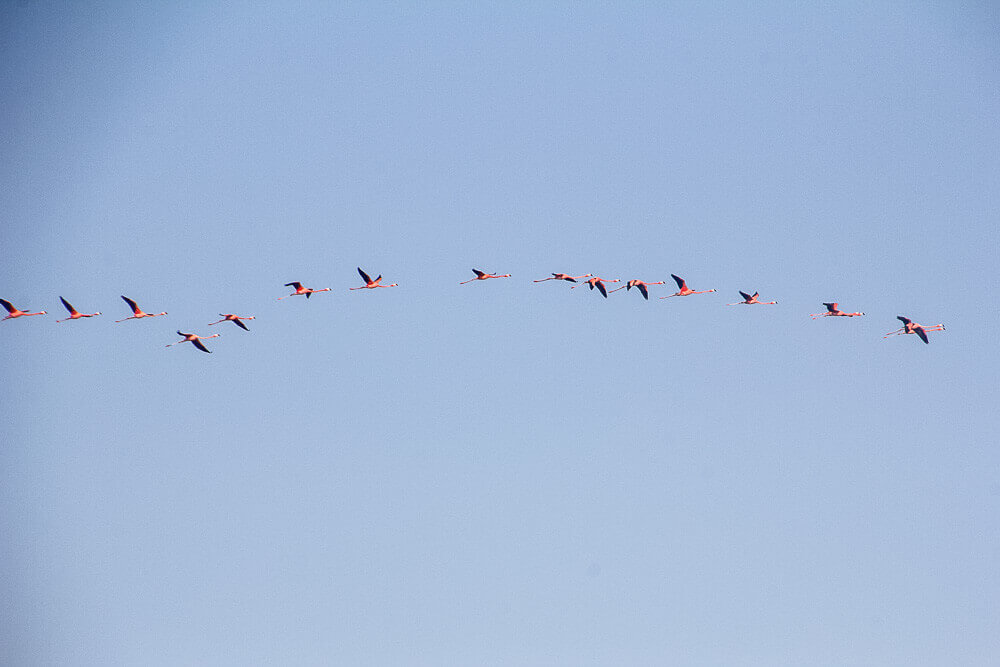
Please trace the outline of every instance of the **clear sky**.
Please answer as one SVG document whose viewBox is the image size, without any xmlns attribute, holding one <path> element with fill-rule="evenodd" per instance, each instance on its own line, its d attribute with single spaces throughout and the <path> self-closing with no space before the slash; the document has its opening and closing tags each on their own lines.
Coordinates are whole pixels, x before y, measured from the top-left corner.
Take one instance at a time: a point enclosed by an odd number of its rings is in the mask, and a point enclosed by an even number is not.
<svg viewBox="0 0 1000 667">
<path fill-rule="evenodd" d="M 0 663 L 7 665 L 989 665 L 1000 655 L 1000 433 L 996 310 L 1000 173 L 1000 13 L 990 2 L 838 2 L 706 3 L 4 3 L 0 9 L 0 297 L 50 315 L 0 322 L 4 423 L 0 457 Z M 671 272 L 718 293 L 661 301 L 671 286 L 601 296 L 544 278 L 552 271 L 669 282 Z M 881 339 L 900 315 L 949 328 L 924 345 L 914 335 Z M 401 287 L 356 292 L 358 266 Z M 175 342 L 177 329 L 209 335 L 210 356 Z M 58 324 L 60 295 L 98 318 Z M 120 294 L 165 317 L 114 324 L 129 314 Z M 778 306 L 726 307 L 740 291 L 759 292 Z M 292 280 L 333 292 L 278 301 Z M 865 317 L 809 319 L 829 300 Z M 256 316 L 247 332 L 211 321 L 228 312 Z M 474 267 L 514 277 L 461 285 Z"/>
</svg>

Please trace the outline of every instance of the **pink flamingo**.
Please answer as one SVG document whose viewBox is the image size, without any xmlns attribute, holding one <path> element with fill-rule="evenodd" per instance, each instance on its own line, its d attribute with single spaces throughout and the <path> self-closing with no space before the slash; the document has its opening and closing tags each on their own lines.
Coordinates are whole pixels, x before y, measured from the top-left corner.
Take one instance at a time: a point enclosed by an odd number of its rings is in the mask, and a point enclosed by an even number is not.
<svg viewBox="0 0 1000 667">
<path fill-rule="evenodd" d="M 207 349 L 201 341 L 203 340 L 221 336 L 221 334 L 214 334 L 210 336 L 201 337 L 195 334 L 188 333 L 184 333 L 178 330 L 177 334 L 183 337 L 183 340 L 179 341 L 176 343 L 165 345 L 168 347 L 185 342 L 191 342 L 195 347 L 204 352 L 211 353 L 211 351 Z"/>
<path fill-rule="evenodd" d="M 46 310 L 33 313 L 19 310 L 8 301 L 0 298 L 0 303 L 8 312 L 10 314 L 3 318 L 3 320 L 11 319 L 25 316 L 29 316 L 47 314 Z"/>
<path fill-rule="evenodd" d="M 291 282 L 284 285 L 296 289 L 293 293 L 284 297 L 279 297 L 278 300 L 292 296 L 299 295 L 305 295 L 307 299 L 314 293 L 323 292 L 332 290 L 332 288 L 312 289 L 303 287 L 300 282 Z"/>
<path fill-rule="evenodd" d="M 65 322 L 65 321 L 91 317 L 101 315 L 100 311 L 89 314 L 79 313 L 70 303 L 60 296 L 59 298 L 64 306 L 70 314 L 70 317 L 60 320 L 56 320 L 56 322 Z"/>
<path fill-rule="evenodd" d="M 399 286 L 397 284 L 383 285 L 379 284 L 383 277 L 380 275 L 374 280 L 371 279 L 368 274 L 359 267 L 356 269 L 366 284 L 362 287 L 348 288 L 352 290 L 383 288 Z"/>
<path fill-rule="evenodd" d="M 860 312 L 847 313 L 839 310 L 837 302 L 828 303 L 824 301 L 823 305 L 827 307 L 827 312 L 823 313 L 812 314 L 809 316 L 816 320 L 817 317 L 838 316 L 849 317 L 862 316 L 866 313 Z"/>
<path fill-rule="evenodd" d="M 685 296 L 704 293 L 709 293 L 717 291 L 716 289 L 705 290 L 701 291 L 693 291 L 687 286 L 685 280 L 674 274 L 670 275 L 678 285 L 679 291 L 671 295 L 659 298 L 664 299 L 679 296 Z"/>
<path fill-rule="evenodd" d="M 562 280 L 572 282 L 576 282 L 576 279 L 580 278 L 584 278 L 591 277 L 593 274 L 586 274 L 579 276 L 571 276 L 567 274 L 559 273 L 552 273 L 552 277 L 547 278 L 538 280 L 534 280 L 535 283 L 542 282 L 550 280 Z"/>
<path fill-rule="evenodd" d="M 632 280 L 629 280 L 626 285 L 615 289 L 611 291 L 612 293 L 624 288 L 628 291 L 633 287 L 636 287 L 642 295 L 644 299 L 648 300 L 648 292 L 647 285 L 662 285 L 666 283 L 664 281 L 654 282 L 646 282 L 636 279 Z"/>
<path fill-rule="evenodd" d="M 511 274 L 497 275 L 499 274 L 491 274 L 481 271 L 477 269 L 471 269 L 476 275 L 476 277 L 460 283 L 460 284 L 464 284 L 478 280 L 486 280 L 492 278 L 507 278 L 511 277 Z"/>
<path fill-rule="evenodd" d="M 729 304 L 729 306 L 736 305 L 768 305 L 777 304 L 777 301 L 765 302 L 758 301 L 759 292 L 755 292 L 751 295 L 739 290 L 740 295 L 745 299 L 743 301 Z"/>
<path fill-rule="evenodd" d="M 248 327 L 240 320 L 252 320 L 256 318 L 252 316 L 239 316 L 232 314 L 219 314 L 223 319 L 208 324 L 208 326 L 214 325 L 226 321 L 231 321 L 239 327 L 246 331 L 249 331 Z"/>
<path fill-rule="evenodd" d="M 135 301 L 122 295 L 121 297 L 130 307 L 134 314 L 131 316 L 122 320 L 115 321 L 118 323 L 133 319 L 138 319 L 148 317 L 154 317 L 167 315 L 167 312 L 161 312 L 156 314 L 143 312 L 137 305 Z"/>
<path fill-rule="evenodd" d="M 592 292 L 595 288 L 607 299 L 608 293 L 604 283 L 616 283 L 621 282 L 620 279 L 609 280 L 598 277 L 593 277 L 583 283 L 572 286 L 571 289 L 585 285 L 587 285 Z"/>
<path fill-rule="evenodd" d="M 896 330 L 885 335 L 883 339 L 893 335 L 915 334 L 926 344 L 930 343 L 927 336 L 927 331 L 945 331 L 944 325 L 940 324 L 932 326 L 925 326 L 915 322 L 903 316 L 897 316 L 897 319 L 901 321 L 904 326 L 900 329 Z"/>
</svg>

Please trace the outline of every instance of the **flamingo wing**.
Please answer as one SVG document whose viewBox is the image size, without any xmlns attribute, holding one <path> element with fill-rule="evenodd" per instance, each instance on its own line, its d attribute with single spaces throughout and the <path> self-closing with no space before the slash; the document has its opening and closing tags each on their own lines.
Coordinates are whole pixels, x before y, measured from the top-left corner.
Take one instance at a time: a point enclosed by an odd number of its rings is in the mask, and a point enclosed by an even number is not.
<svg viewBox="0 0 1000 667">
<path fill-rule="evenodd" d="M 285 284 L 286 288 L 288 286 L 292 287 L 296 290 L 301 290 L 302 286 L 300 282 L 292 282 Z"/>
<path fill-rule="evenodd" d="M 64 306 L 70 314 L 74 314 L 77 312 L 70 303 L 66 301 L 63 297 L 59 296 L 60 300 Z"/>
<path fill-rule="evenodd" d="M 646 300 L 648 300 L 648 291 L 646 285 L 641 283 L 636 286 Z"/>
<path fill-rule="evenodd" d="M 368 284 L 372 282 L 368 274 L 365 272 L 359 267 L 356 269 L 364 281 Z"/>
<path fill-rule="evenodd" d="M 134 313 L 138 314 L 140 311 L 135 301 L 123 295 L 120 297 L 127 303 Z"/>
<path fill-rule="evenodd" d="M 903 323 L 905 324 L 903 325 L 909 324 L 913 321 L 903 316 L 897 316 L 897 319 Z"/>
<path fill-rule="evenodd" d="M 671 276 L 677 284 L 678 288 L 682 290 L 686 289 L 686 285 L 685 280 L 674 274 L 671 274 Z"/>
<path fill-rule="evenodd" d="M 211 351 L 206 348 L 200 339 L 196 338 L 192 340 L 193 345 L 200 350 L 207 353 L 211 353 Z"/>
<path fill-rule="evenodd" d="M 929 344 L 929 341 L 926 332 L 923 327 L 917 325 L 914 329 L 914 333 L 916 333 L 925 344 Z"/>
<path fill-rule="evenodd" d="M 232 321 L 239 327 L 246 331 L 249 331 L 248 327 L 241 321 L 238 319 L 233 319 Z"/>
<path fill-rule="evenodd" d="M 487 274 L 484 272 L 477 269 L 472 269 L 472 270 L 476 275 L 478 277 L 482 277 Z"/>
<path fill-rule="evenodd" d="M 749 301 L 754 297 L 742 291 L 739 291 L 739 294 L 743 297 L 745 301 Z M 756 296 L 756 293 L 753 295 Z"/>
<path fill-rule="evenodd" d="M 576 283 L 577 282 L 576 279 L 570 276 L 566 276 L 561 279 L 567 281 Z"/>
<path fill-rule="evenodd" d="M 605 286 L 603 282 L 597 282 L 596 285 L 597 288 L 604 297 L 605 298 L 607 298 L 607 291 Z"/>
<path fill-rule="evenodd" d="M 4 299 L 0 299 L 0 303 L 8 312 L 13 313 L 16 309 L 12 304 L 12 303 Z"/>
<path fill-rule="evenodd" d="M 827 308 L 828 312 L 836 312 L 838 308 L 838 303 L 836 302 L 828 303 L 824 302 L 823 305 Z"/>
</svg>

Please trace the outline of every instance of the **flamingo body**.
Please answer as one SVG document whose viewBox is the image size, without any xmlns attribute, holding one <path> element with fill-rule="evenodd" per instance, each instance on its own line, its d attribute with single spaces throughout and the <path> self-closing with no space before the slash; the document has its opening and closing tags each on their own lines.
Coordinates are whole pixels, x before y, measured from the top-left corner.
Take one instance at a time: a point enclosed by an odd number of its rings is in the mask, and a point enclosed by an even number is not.
<svg viewBox="0 0 1000 667">
<path fill-rule="evenodd" d="M 198 349 L 206 353 L 211 353 L 211 351 L 207 349 L 201 341 L 203 340 L 221 336 L 221 334 L 215 334 L 203 337 L 192 333 L 184 333 L 178 330 L 176 333 L 184 338 L 176 343 L 165 345 L 168 347 L 185 342 L 190 342 Z"/>
<path fill-rule="evenodd" d="M 464 284 L 478 280 L 485 280 L 493 278 L 507 278 L 511 277 L 511 274 L 505 274 L 501 275 L 495 274 L 490 274 L 480 270 L 474 268 L 472 270 L 477 277 L 464 281 L 460 282 L 460 284 Z"/>
<path fill-rule="evenodd" d="M 352 290 L 369 289 L 395 287 L 399 284 L 383 285 L 379 284 L 383 278 L 380 274 L 376 279 L 372 280 L 368 274 L 359 267 L 356 269 L 366 284 L 360 287 L 348 288 Z"/>
<path fill-rule="evenodd" d="M 301 283 L 293 281 L 284 285 L 287 287 L 293 287 L 295 291 L 291 294 L 284 297 L 279 297 L 278 300 L 280 300 L 291 296 L 304 295 L 307 299 L 314 293 L 323 292 L 332 290 L 332 288 L 314 289 L 303 287 Z"/>
<path fill-rule="evenodd" d="M 838 302 L 825 302 L 822 304 L 826 307 L 827 311 L 823 313 L 812 314 L 809 316 L 815 319 L 818 317 L 827 317 L 831 316 L 844 317 L 851 317 L 862 316 L 866 313 L 858 312 L 849 313 L 839 310 L 839 306 Z"/>
<path fill-rule="evenodd" d="M 697 291 L 690 289 L 687 285 L 684 279 L 672 273 L 671 276 L 677 284 L 678 288 L 678 292 L 664 297 L 659 297 L 662 299 L 681 296 L 687 296 L 696 294 L 709 293 L 717 291 L 716 289 Z"/>
<path fill-rule="evenodd" d="M 944 331 L 946 327 L 942 324 L 927 326 L 914 322 L 910 319 L 903 316 L 897 316 L 897 319 L 903 323 L 903 327 L 895 331 L 886 334 L 883 339 L 893 335 L 915 334 L 926 344 L 930 343 L 926 332 L 933 331 Z"/>
<path fill-rule="evenodd" d="M 69 313 L 69 317 L 61 320 L 55 320 L 58 322 L 62 322 L 84 318 L 88 318 L 101 315 L 102 313 L 98 312 L 87 314 L 78 312 L 67 300 L 60 296 L 60 300 Z"/>
<path fill-rule="evenodd" d="M 766 302 L 762 302 L 758 300 L 759 293 L 755 292 L 751 295 L 740 290 L 739 293 L 743 298 L 744 300 L 739 302 L 728 304 L 726 305 L 770 305 L 777 304 L 777 301 Z"/>
<path fill-rule="evenodd" d="M 576 282 L 580 278 L 584 278 L 591 277 L 592 274 L 586 274 L 579 276 L 571 276 L 567 274 L 559 273 L 552 273 L 551 277 L 543 279 L 538 280 L 534 280 L 535 283 L 542 282 L 550 280 L 559 280 L 571 282 Z"/>
<path fill-rule="evenodd" d="M 126 319 L 115 321 L 118 323 L 133 319 L 137 319 L 167 315 L 167 312 L 153 313 L 146 313 L 140 309 L 135 301 L 123 295 L 120 297 L 128 304 L 134 314 Z"/>
<path fill-rule="evenodd" d="M 8 315 L 3 318 L 3 320 L 11 319 L 28 316 L 41 315 L 47 314 L 46 311 L 33 312 L 22 311 L 12 305 L 12 303 L 4 299 L 0 299 L 0 304 L 8 311 Z"/>
<path fill-rule="evenodd" d="M 249 331 L 248 327 L 240 320 L 252 320 L 256 318 L 253 316 L 238 316 L 234 314 L 220 314 L 220 315 L 223 319 L 217 321 L 209 324 L 208 326 L 214 325 L 226 321 L 231 321 L 245 331 Z"/>
<path fill-rule="evenodd" d="M 600 277 L 591 277 L 590 279 L 580 284 L 572 286 L 571 289 L 585 285 L 587 285 L 592 292 L 595 288 L 601 293 L 604 298 L 608 298 L 608 291 L 604 283 L 616 283 L 621 282 L 620 279 L 608 280 L 610 279 L 604 279 Z"/>
</svg>

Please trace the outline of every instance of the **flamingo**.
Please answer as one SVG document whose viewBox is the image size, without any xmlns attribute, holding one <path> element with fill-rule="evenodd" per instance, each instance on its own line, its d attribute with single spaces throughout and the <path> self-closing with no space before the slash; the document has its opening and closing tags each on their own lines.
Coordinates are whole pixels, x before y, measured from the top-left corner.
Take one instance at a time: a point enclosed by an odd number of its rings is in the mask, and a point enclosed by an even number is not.
<svg viewBox="0 0 1000 667">
<path fill-rule="evenodd" d="M 580 278 L 584 278 L 591 277 L 593 274 L 586 274 L 579 276 L 571 276 L 567 274 L 559 273 L 552 273 L 552 277 L 547 278 L 538 280 L 534 280 L 535 283 L 542 282 L 550 280 L 562 280 L 572 282 L 576 282 L 576 279 Z"/>
<path fill-rule="evenodd" d="M 607 299 L 608 292 L 604 283 L 616 283 L 621 282 L 620 279 L 609 280 L 598 277 L 593 277 L 583 283 L 572 286 L 571 289 L 583 286 L 584 284 L 588 285 L 590 290 L 598 289 L 599 292 Z"/>
<path fill-rule="evenodd" d="M 135 315 L 115 322 L 118 323 L 133 319 L 138 319 L 148 317 L 154 317 L 167 315 L 167 312 L 162 312 L 155 314 L 143 312 L 138 306 L 135 301 L 122 295 L 121 297 L 130 307 Z"/>
<path fill-rule="evenodd" d="M 931 326 L 925 326 L 914 322 L 908 318 L 901 316 L 897 316 L 897 319 L 901 321 L 904 326 L 900 329 L 896 330 L 885 335 L 883 339 L 893 335 L 915 334 L 926 344 L 930 343 L 927 336 L 927 331 L 945 331 L 944 324 L 939 324 Z"/>
<path fill-rule="evenodd" d="M 70 303 L 60 296 L 60 300 L 70 314 L 70 317 L 60 320 L 56 320 L 56 322 L 61 322 L 83 318 L 87 318 L 100 315 L 102 314 L 99 312 L 88 314 L 78 312 Z"/>
<path fill-rule="evenodd" d="M 291 282 L 284 285 L 287 287 L 292 287 L 296 290 L 291 294 L 284 297 L 279 297 L 278 300 L 291 296 L 300 295 L 305 295 L 307 299 L 309 298 L 312 293 L 331 291 L 333 288 L 313 289 L 303 287 L 300 282 Z"/>
<path fill-rule="evenodd" d="M 636 279 L 632 280 L 629 280 L 626 285 L 610 291 L 615 292 L 623 288 L 629 291 L 632 287 L 636 287 L 642 295 L 644 299 L 648 300 L 648 292 L 647 285 L 662 285 L 666 283 L 664 281 L 654 282 L 649 282 L 649 283 Z"/>
<path fill-rule="evenodd" d="M 221 334 L 215 334 L 204 337 L 189 333 L 184 333 L 178 330 L 177 334 L 183 337 L 183 340 L 164 346 L 168 347 L 185 342 L 191 342 L 195 347 L 204 352 L 211 353 L 211 351 L 207 349 L 201 341 L 203 340 L 221 336 Z"/>
<path fill-rule="evenodd" d="M 13 306 L 9 301 L 0 298 L 0 303 L 8 312 L 10 314 L 3 318 L 3 320 L 11 319 L 25 316 L 29 316 L 47 314 L 46 310 L 33 313 L 31 312 L 22 311 Z"/>
<path fill-rule="evenodd" d="M 208 324 L 208 326 L 214 325 L 226 321 L 231 321 L 239 327 L 246 331 L 249 331 L 248 327 L 240 320 L 252 320 L 256 318 L 252 316 L 239 316 L 232 314 L 220 314 L 220 315 L 223 319 Z"/>
<path fill-rule="evenodd" d="M 659 298 L 664 299 L 679 296 L 686 296 L 696 294 L 716 292 L 716 289 L 705 290 L 701 291 L 693 291 L 687 286 L 685 280 L 674 274 L 670 275 L 678 285 L 679 291 L 671 295 Z"/>
<path fill-rule="evenodd" d="M 824 301 L 823 305 L 827 307 L 827 312 L 823 313 L 812 314 L 809 316 L 814 319 L 818 317 L 837 316 L 849 317 L 862 316 L 866 313 L 860 312 L 847 313 L 839 310 L 837 302 L 828 303 Z"/>
<path fill-rule="evenodd" d="M 740 295 L 745 299 L 743 301 L 729 304 L 729 306 L 736 305 L 768 305 L 777 304 L 777 301 L 765 302 L 758 301 L 759 292 L 755 292 L 751 295 L 739 290 Z"/>
<path fill-rule="evenodd" d="M 491 274 L 481 271 L 477 269 L 471 269 L 476 275 L 476 277 L 459 283 L 460 284 L 464 284 L 478 280 L 486 280 L 492 278 L 506 278 L 511 277 L 511 274 L 498 275 L 496 274 Z"/>
<path fill-rule="evenodd" d="M 398 284 L 384 285 L 379 284 L 383 277 L 380 275 L 374 280 L 371 279 L 368 274 L 359 267 L 356 269 L 366 284 L 362 287 L 348 288 L 351 290 L 383 288 L 399 286 Z"/>
</svg>

